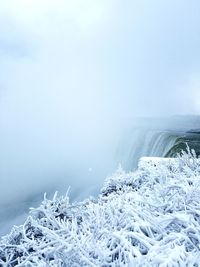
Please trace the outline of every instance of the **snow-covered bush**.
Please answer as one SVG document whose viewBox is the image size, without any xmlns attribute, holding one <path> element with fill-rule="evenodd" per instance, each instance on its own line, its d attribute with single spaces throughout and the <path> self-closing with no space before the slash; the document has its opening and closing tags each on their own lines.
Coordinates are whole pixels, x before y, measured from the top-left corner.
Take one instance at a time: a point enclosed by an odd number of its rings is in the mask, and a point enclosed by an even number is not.
<svg viewBox="0 0 200 267">
<path fill-rule="evenodd" d="M 74 204 L 70 204 L 68 194 L 64 197 L 55 194 L 53 200 L 49 200 L 45 197 L 40 207 L 31 210 L 29 216 L 24 225 L 13 228 L 10 234 L 2 238 L 0 242 L 0 266 L 64 266 L 68 267 L 85 266 L 115 267 L 119 266 L 156 266 L 163 267 L 182 266 L 195 267 L 200 266 L 200 162 L 193 151 L 184 152 L 177 159 L 160 161 L 156 163 L 152 160 L 141 162 L 137 171 L 126 173 L 120 167 L 112 177 L 107 178 L 98 199 L 90 199 Z"/>
</svg>

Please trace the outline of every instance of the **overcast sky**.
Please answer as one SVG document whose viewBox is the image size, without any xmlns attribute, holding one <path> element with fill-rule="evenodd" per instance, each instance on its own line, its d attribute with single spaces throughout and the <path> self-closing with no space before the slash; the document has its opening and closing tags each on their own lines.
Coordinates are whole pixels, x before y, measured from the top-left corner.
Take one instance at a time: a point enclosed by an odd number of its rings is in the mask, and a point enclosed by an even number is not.
<svg viewBox="0 0 200 267">
<path fill-rule="evenodd" d="M 199 104 L 197 100 L 199 80 L 200 55 L 199 51 L 200 43 L 200 1 L 174 0 L 161 1 L 135 0 L 131 1 L 103 0 L 18 0 L 8 1 L 0 1 L 0 43 L 1 75 L 0 79 L 1 91 L 1 104 L 7 106 L 12 103 L 12 109 L 16 108 L 27 112 L 50 109 L 58 114 L 63 112 L 65 117 L 73 111 L 73 117 L 88 116 L 101 116 L 102 112 L 110 116 L 124 116 L 168 114 L 194 113 L 199 111 Z M 77 110 L 81 110 L 81 115 Z"/>
<path fill-rule="evenodd" d="M 119 121 L 136 116 L 161 116 L 179 114 L 198 114 L 200 110 L 200 0 L 195 0 L 133 0 L 127 1 L 109 0 L 0 0 L 0 146 L 1 178 L 3 186 L 9 182 L 14 191 L 17 183 L 13 183 L 14 180 L 22 184 L 26 176 L 35 181 L 36 188 L 41 181 L 36 182 L 35 177 L 44 177 L 48 180 L 52 174 L 53 180 L 57 176 L 65 177 L 67 172 L 70 168 L 83 170 L 102 169 L 108 170 L 104 167 L 111 157 L 108 151 L 113 151 L 116 143 L 112 143 L 116 129 L 121 126 Z M 97 165 L 97 161 L 103 159 L 102 165 Z"/>
</svg>

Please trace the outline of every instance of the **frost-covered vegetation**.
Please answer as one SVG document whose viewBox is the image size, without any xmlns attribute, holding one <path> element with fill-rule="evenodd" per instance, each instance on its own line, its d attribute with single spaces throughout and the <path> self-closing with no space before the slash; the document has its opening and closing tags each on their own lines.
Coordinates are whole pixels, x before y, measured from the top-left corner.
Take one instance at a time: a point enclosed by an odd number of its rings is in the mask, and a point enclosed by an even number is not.
<svg viewBox="0 0 200 267">
<path fill-rule="evenodd" d="M 30 215 L 24 225 L 13 228 L 10 234 L 2 238 L 0 244 L 0 266 L 64 266 L 68 267 L 85 266 L 115 267 L 120 266 L 157 266 L 161 267 L 180 266 L 200 266 L 200 162 L 195 153 L 188 150 L 188 153 L 184 153 L 178 158 L 172 161 L 168 160 L 156 163 L 152 160 L 147 163 L 142 162 L 136 172 L 126 173 L 120 168 L 112 177 L 106 179 L 101 193 L 98 199 L 89 199 L 80 203 L 70 204 L 68 196 L 54 196 L 53 200 L 49 200 L 45 197 L 40 207 L 31 210 Z"/>
</svg>

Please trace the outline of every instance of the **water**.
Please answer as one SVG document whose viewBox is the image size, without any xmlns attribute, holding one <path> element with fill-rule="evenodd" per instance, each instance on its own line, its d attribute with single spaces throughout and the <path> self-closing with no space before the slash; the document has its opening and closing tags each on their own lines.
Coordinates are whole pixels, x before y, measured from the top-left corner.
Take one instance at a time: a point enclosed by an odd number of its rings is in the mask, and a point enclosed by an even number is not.
<svg viewBox="0 0 200 267">
<path fill-rule="evenodd" d="M 169 132 L 171 131 L 150 130 L 146 128 L 136 128 L 135 130 L 134 128 L 132 134 L 130 133 L 132 141 L 128 145 L 127 149 L 123 148 L 123 154 L 122 151 L 118 152 L 119 160 L 124 168 L 127 170 L 132 170 L 136 168 L 139 160 L 140 158 L 145 156 L 158 157 L 164 157 L 167 153 L 174 145 L 176 143 L 177 135 L 174 133 Z"/>
<path fill-rule="evenodd" d="M 118 162 L 120 162 L 125 170 L 133 170 L 137 168 L 138 161 L 142 157 L 176 157 L 178 153 L 186 149 L 186 143 L 197 152 L 198 156 L 200 153 L 200 130 L 198 130 L 200 125 L 200 118 L 197 116 L 177 116 L 170 118 L 138 119 L 134 121 L 132 127 L 127 127 L 126 133 L 124 133 L 123 137 L 118 150 L 117 157 Z"/>
</svg>

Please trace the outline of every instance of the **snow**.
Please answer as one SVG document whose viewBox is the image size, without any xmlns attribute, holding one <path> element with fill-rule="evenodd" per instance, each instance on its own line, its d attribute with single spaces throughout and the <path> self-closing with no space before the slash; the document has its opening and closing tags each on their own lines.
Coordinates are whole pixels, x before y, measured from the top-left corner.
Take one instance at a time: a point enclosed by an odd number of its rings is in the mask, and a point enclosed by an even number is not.
<svg viewBox="0 0 200 267">
<path fill-rule="evenodd" d="M 127 173 L 120 167 L 113 175 L 105 180 L 101 193 L 97 199 L 91 198 L 79 203 L 70 203 L 68 193 L 64 196 L 55 195 L 51 201 L 45 197 L 41 205 L 35 209 L 31 209 L 29 216 L 24 224 L 18 227 L 13 227 L 12 232 L 0 240 L 0 266 L 64 266 L 68 267 L 85 266 L 117 267 L 123 266 L 132 267 L 153 266 L 157 267 L 192 266 L 200 266 L 200 163 L 194 152 L 189 151 L 173 160 L 169 159 L 165 160 L 156 158 L 141 158 L 137 171 Z"/>
<path fill-rule="evenodd" d="M 138 164 L 138 168 L 140 168 L 144 167 L 148 168 L 149 164 L 151 166 L 153 163 L 154 165 L 161 164 L 170 163 L 175 164 L 179 161 L 178 160 L 177 158 L 170 158 L 154 157 L 141 157 Z"/>
</svg>

